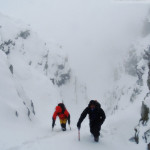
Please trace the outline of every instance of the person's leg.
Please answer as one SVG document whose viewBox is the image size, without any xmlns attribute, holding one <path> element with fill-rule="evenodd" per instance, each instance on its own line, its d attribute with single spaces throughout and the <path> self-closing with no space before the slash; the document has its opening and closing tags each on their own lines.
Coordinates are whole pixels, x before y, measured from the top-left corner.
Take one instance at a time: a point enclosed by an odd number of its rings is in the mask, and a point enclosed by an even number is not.
<svg viewBox="0 0 150 150">
<path fill-rule="evenodd" d="M 61 123 L 62 131 L 66 131 L 66 124 L 62 123 L 62 125 Z"/>
<path fill-rule="evenodd" d="M 90 123 L 90 131 L 93 136 L 94 133 L 94 128 L 92 123 Z"/>
<path fill-rule="evenodd" d="M 99 124 L 95 123 L 90 123 L 90 131 L 93 135 L 94 137 L 94 139 L 97 143 L 99 140 L 100 132 L 101 126 Z"/>
<path fill-rule="evenodd" d="M 61 125 L 62 131 L 66 131 L 66 125 L 67 119 L 60 119 L 60 123 Z"/>
<path fill-rule="evenodd" d="M 95 143 L 96 142 L 100 141 L 99 140 L 100 132 L 101 127 L 99 124 L 95 125 L 94 136 Z"/>
</svg>

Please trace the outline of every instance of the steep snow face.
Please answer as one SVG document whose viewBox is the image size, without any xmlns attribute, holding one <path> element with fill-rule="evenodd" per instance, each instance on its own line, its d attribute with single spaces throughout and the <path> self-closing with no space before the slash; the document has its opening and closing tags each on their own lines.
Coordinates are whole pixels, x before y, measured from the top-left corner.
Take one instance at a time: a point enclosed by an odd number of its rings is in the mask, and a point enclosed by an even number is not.
<svg viewBox="0 0 150 150">
<path fill-rule="evenodd" d="M 0 149 L 4 149 L 9 147 L 15 144 L 20 140 L 27 139 L 37 133 L 38 129 L 38 126 L 48 125 L 50 121 L 50 115 L 53 109 L 55 100 L 60 98 L 59 94 L 50 81 L 42 74 L 38 72 L 32 68 L 28 68 L 25 63 L 21 60 L 16 60 L 19 66 L 15 65 L 15 69 L 11 69 L 7 56 L 0 50 L 1 61 L 0 62 L 1 72 L 0 79 L 1 77 L 0 84 L 0 112 L 0 118 L 1 126 L 0 130 L 1 134 L 0 141 Z"/>
<path fill-rule="evenodd" d="M 68 58 L 66 54 L 64 53 L 63 48 L 61 45 L 52 43 L 46 43 L 39 39 L 36 33 L 32 32 L 31 28 L 20 23 L 17 24 L 8 18 L 4 17 L 1 14 L 2 18 L 0 23 L 1 27 L 0 30 L 1 36 L 1 40 L 0 49 L 8 55 L 9 59 L 10 62 L 11 60 L 12 65 L 18 62 L 14 60 L 16 59 L 16 55 L 18 55 L 17 59 L 23 59 L 25 62 L 27 66 L 29 66 L 34 67 L 34 68 L 47 76 L 52 83 L 57 87 L 61 87 L 65 85 L 66 86 L 63 88 L 58 88 L 59 92 L 64 94 L 65 90 L 64 92 L 65 87 L 67 87 L 67 92 L 72 94 L 73 99 L 77 99 L 74 97 L 78 97 L 79 100 L 83 102 L 86 96 L 86 87 L 84 83 L 83 83 L 78 87 L 79 91 L 76 91 L 77 84 L 80 84 L 80 82 L 71 69 L 69 65 Z M 67 98 L 62 96 L 61 100 Z M 72 89 L 72 88 L 75 90 L 68 91 L 68 89 Z M 84 93 L 81 91 L 85 91 Z"/>
<path fill-rule="evenodd" d="M 109 113 L 111 113 L 115 112 L 116 109 L 124 109 L 129 105 L 135 101 L 137 100 L 137 96 L 142 94 L 143 93 L 142 91 L 146 89 L 148 90 L 147 84 L 148 70 L 148 62 L 146 58 L 146 52 L 148 51 L 149 47 L 149 38 L 150 36 L 149 36 L 145 38 L 141 38 L 134 43 L 131 47 L 128 53 L 123 62 L 124 63 L 120 62 L 117 69 L 115 69 L 114 74 L 114 81 L 115 81 L 112 87 L 111 88 L 110 92 L 106 93 L 105 98 L 106 96 L 107 102 L 106 100 L 106 105 L 108 108 Z"/>
<path fill-rule="evenodd" d="M 129 50 L 127 55 L 124 60 L 123 63 L 120 63 L 118 69 L 115 69 L 114 76 L 115 81 L 113 86 L 109 92 L 105 94 L 106 100 L 105 104 L 106 106 L 107 112 L 108 114 L 112 114 L 117 117 L 119 113 L 120 115 L 120 119 L 123 119 L 122 123 L 119 128 L 127 131 L 124 135 L 127 135 L 128 139 L 135 142 L 140 144 L 140 146 L 150 142 L 150 123 L 149 118 L 150 114 L 149 112 L 150 108 L 149 97 L 150 84 L 149 79 L 150 71 L 149 63 L 150 65 L 150 36 L 149 32 L 145 32 L 148 34 L 145 34 L 133 43 Z M 123 128 L 123 127 L 125 123 L 129 127 Z M 142 31 L 149 30 L 147 25 L 146 29 Z M 130 131 L 131 131 L 131 129 L 133 130 L 132 135 Z"/>
<path fill-rule="evenodd" d="M 38 137 L 38 132 L 45 135 L 50 130 L 51 124 L 51 118 L 55 107 L 58 103 L 63 101 L 69 109 L 67 110 L 71 111 L 74 105 L 79 106 L 79 101 L 81 105 L 82 104 L 86 104 L 86 86 L 80 82 L 71 69 L 69 65 L 68 59 L 62 48 L 62 46 L 57 44 L 51 43 L 45 43 L 38 37 L 36 33 L 32 31 L 30 27 L 25 25 L 21 22 L 15 21 L 1 14 L 0 15 L 0 74 L 0 120 L 1 124 L 0 131 L 1 135 L 0 140 L 0 149 L 6 149 L 14 145 L 19 141 L 29 140 L 28 138 Z M 47 130 L 40 132 L 43 125 Z"/>
</svg>

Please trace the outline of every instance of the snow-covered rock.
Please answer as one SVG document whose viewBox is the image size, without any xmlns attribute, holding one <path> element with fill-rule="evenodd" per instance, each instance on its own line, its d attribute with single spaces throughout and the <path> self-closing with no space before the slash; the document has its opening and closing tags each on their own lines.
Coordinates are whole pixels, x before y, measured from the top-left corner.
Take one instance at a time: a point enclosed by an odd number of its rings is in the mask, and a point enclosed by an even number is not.
<svg viewBox="0 0 150 150">
<path fill-rule="evenodd" d="M 107 109 L 107 113 L 110 114 L 117 116 L 117 114 L 122 112 L 128 110 L 128 113 L 124 114 L 127 118 L 127 122 L 128 130 L 133 129 L 133 137 L 131 138 L 131 134 L 130 133 L 126 133 L 124 134 L 128 134 L 128 138 L 132 141 L 136 142 L 140 145 L 139 147 L 145 143 L 145 145 L 147 145 L 146 143 L 150 143 L 150 122 L 149 118 L 150 114 L 150 101 L 149 103 L 150 94 L 149 90 L 150 90 L 150 39 L 149 27 L 150 29 L 148 18 L 146 19 L 147 23 L 145 21 L 143 27 L 144 37 L 143 35 L 136 40 L 129 49 L 127 54 L 123 61 L 119 64 L 117 69 L 115 69 L 114 77 L 115 81 L 113 86 L 110 91 L 106 93 L 105 98 L 106 96 L 106 100 L 105 104 Z M 136 114 L 131 112 L 136 111 Z M 130 116 L 133 115 L 132 117 Z"/>
<path fill-rule="evenodd" d="M 40 39 L 36 33 L 32 31 L 31 27 L 23 24 L 22 22 L 14 20 L 1 14 L 0 15 L 0 120 L 1 124 L 0 131 L 1 135 L 0 140 L 0 149 L 6 149 L 22 141 L 27 140 L 32 137 L 38 137 L 38 131 L 40 135 L 43 134 L 43 130 L 40 134 L 40 130 L 44 128 L 40 127 L 43 126 L 48 130 L 52 129 L 51 128 L 51 120 L 53 112 L 55 107 L 58 103 L 63 101 L 68 108 L 72 103 L 78 105 L 80 100 L 80 103 L 86 104 L 86 88 L 85 84 L 82 84 L 75 75 L 69 64 L 68 58 L 63 49 L 61 45 L 53 43 L 46 43 Z M 69 111 L 72 111 L 70 107 Z"/>
</svg>

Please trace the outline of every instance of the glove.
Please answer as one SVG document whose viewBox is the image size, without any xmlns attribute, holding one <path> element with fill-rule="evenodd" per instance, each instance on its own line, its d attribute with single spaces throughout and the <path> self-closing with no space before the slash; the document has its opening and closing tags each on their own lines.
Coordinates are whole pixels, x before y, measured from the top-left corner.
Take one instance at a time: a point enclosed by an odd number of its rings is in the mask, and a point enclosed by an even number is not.
<svg viewBox="0 0 150 150">
<path fill-rule="evenodd" d="M 100 126 L 102 126 L 103 122 L 100 122 Z"/>
<path fill-rule="evenodd" d="M 81 125 L 78 121 L 77 126 L 77 128 L 80 129 L 81 127 Z"/>
<path fill-rule="evenodd" d="M 68 123 L 70 126 L 70 114 L 68 117 Z"/>
<path fill-rule="evenodd" d="M 70 120 L 68 120 L 68 124 L 70 125 Z"/>
<path fill-rule="evenodd" d="M 53 118 L 52 127 L 53 129 L 55 125 L 55 120 Z"/>
</svg>

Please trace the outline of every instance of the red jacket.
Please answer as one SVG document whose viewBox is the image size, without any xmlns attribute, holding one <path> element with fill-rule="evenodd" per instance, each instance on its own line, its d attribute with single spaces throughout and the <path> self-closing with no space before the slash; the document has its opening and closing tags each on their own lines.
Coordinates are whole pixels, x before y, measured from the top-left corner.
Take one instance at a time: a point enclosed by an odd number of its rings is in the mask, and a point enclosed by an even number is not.
<svg viewBox="0 0 150 150">
<path fill-rule="evenodd" d="M 60 119 L 65 119 L 69 117 L 69 113 L 66 108 L 63 114 L 62 112 L 62 108 L 60 106 L 56 106 L 56 107 L 55 111 L 53 115 L 53 119 L 56 120 L 57 115 Z"/>
</svg>

